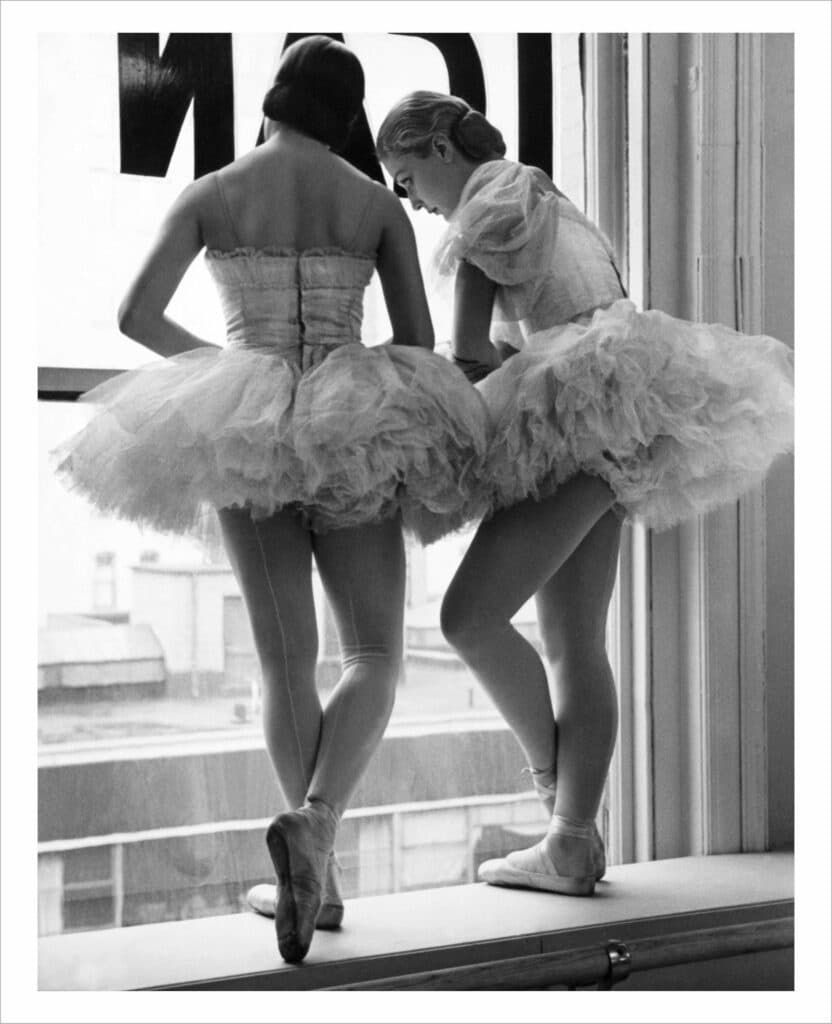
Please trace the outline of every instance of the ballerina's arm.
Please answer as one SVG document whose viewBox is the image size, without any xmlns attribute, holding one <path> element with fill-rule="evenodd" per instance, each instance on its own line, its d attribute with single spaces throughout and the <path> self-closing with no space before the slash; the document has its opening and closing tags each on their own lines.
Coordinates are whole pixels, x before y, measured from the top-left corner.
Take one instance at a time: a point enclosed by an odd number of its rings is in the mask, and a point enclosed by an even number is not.
<svg viewBox="0 0 832 1024">
<path fill-rule="evenodd" d="M 220 347 L 197 337 L 165 314 L 165 310 L 188 268 L 204 246 L 199 211 L 204 197 L 205 181 L 197 181 L 188 186 L 176 201 L 165 218 L 153 244 L 119 307 L 118 324 L 122 333 L 160 355 L 167 357 L 200 347 Z"/>
<path fill-rule="evenodd" d="M 454 359 L 472 381 L 477 381 L 501 365 L 502 359 L 489 337 L 496 284 L 471 263 L 461 261 L 456 272 L 452 337 L 452 346 Z"/>
<path fill-rule="evenodd" d="M 393 193 L 385 190 L 382 231 L 377 254 L 377 266 L 385 301 L 393 332 L 392 343 L 434 349 L 434 332 L 424 287 L 413 230 L 409 220 L 399 201 Z"/>
</svg>

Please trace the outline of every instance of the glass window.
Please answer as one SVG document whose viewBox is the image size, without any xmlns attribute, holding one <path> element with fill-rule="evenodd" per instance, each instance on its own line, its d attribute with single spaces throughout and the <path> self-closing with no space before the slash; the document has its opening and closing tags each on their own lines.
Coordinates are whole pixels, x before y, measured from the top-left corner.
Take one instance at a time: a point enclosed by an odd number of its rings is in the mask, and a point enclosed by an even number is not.
<svg viewBox="0 0 832 1024">
<path fill-rule="evenodd" d="M 88 409 L 70 402 L 41 402 L 39 408 L 39 639 L 38 658 L 41 932 L 142 923 L 242 910 L 246 887 L 272 878 L 262 832 L 282 803 L 262 741 L 260 681 L 251 632 L 234 578 L 210 521 L 201 538 L 170 538 L 101 515 L 57 482 L 48 453 L 84 424 Z M 409 546 L 405 660 L 390 728 L 343 821 L 338 845 L 347 897 L 472 881 L 479 862 L 542 834 L 546 821 L 522 769 L 521 750 L 478 683 L 451 652 L 439 631 L 438 604 L 470 537 L 460 534 L 424 550 Z M 117 305 L 162 216 L 194 172 L 194 117 L 188 108 L 165 178 L 120 173 L 117 39 L 113 34 L 49 35 L 40 38 L 40 254 L 42 273 L 55 287 L 40 309 L 39 363 L 51 367 L 129 368 L 155 357 L 118 333 L 115 320 Z M 399 96 L 416 87 L 448 91 L 448 70 L 436 45 L 415 36 L 353 34 L 345 37 L 363 62 L 367 83 L 366 113 L 372 131 Z M 567 191 L 584 183 L 578 35 L 554 38 L 556 172 Z M 263 34 L 233 36 L 234 137 L 238 155 L 254 144 L 260 124 L 259 106 L 278 60 L 284 36 Z M 483 34 L 472 37 L 483 68 L 489 115 L 504 133 L 510 157 L 519 146 L 517 36 Z M 169 311 L 196 333 L 221 342 L 224 329 L 219 302 L 201 259 L 195 261 Z M 439 342 L 450 333 L 450 290 L 434 290 L 429 258 L 445 223 L 411 211 Z M 318 685 L 324 700 L 338 676 L 338 653 L 331 616 L 315 579 L 320 649 Z M 380 289 L 375 281 L 365 300 L 365 340 L 374 345 L 390 335 Z M 520 629 L 537 643 L 533 604 L 515 617 Z"/>
<path fill-rule="evenodd" d="M 67 851 L 63 856 L 63 930 L 67 931 L 112 926 L 115 921 L 111 846 L 101 846 Z"/>
</svg>

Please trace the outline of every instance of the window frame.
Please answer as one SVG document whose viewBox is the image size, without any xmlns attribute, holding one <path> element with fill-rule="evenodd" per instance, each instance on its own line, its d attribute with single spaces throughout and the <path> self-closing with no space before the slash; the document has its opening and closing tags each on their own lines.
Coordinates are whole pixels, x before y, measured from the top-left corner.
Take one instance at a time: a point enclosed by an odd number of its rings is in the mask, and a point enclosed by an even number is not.
<svg viewBox="0 0 832 1024">
<path fill-rule="evenodd" d="M 623 530 L 619 573 L 610 613 L 610 647 L 620 700 L 620 725 L 607 794 L 613 827 L 609 839 L 611 862 L 769 849 L 768 728 L 766 713 L 766 524 L 772 520 L 763 484 L 732 505 L 658 535 L 637 525 Z M 609 236 L 627 273 L 630 295 L 642 309 L 655 307 L 691 320 L 720 321 L 752 334 L 764 333 L 765 209 L 765 152 L 762 143 L 766 96 L 765 37 L 761 34 L 708 34 L 587 35 L 584 56 L 586 83 L 587 211 Z"/>
<path fill-rule="evenodd" d="M 620 726 L 608 794 L 612 830 L 608 836 L 612 864 L 685 855 L 768 848 L 767 741 L 765 707 L 765 497 L 762 488 L 732 508 L 658 536 L 636 525 L 623 531 L 619 573 L 610 613 L 610 650 L 619 690 Z M 635 299 L 692 318 L 718 318 L 726 303 L 737 303 L 736 283 L 723 275 L 703 276 L 707 254 L 723 245 L 724 225 L 711 214 L 741 180 L 748 203 L 731 211 L 748 254 L 741 266 L 740 326 L 755 331 L 763 326 L 759 260 L 763 245 L 760 229 L 760 159 L 753 146 L 765 81 L 760 36 L 586 34 L 584 38 L 587 211 L 613 241 Z M 39 400 L 71 400 L 120 370 L 39 367 Z M 722 165 L 715 139 L 732 125 L 735 139 L 753 139 L 736 164 Z M 739 647 L 725 641 L 726 630 L 717 598 L 725 586 L 738 586 L 740 601 L 731 624 Z M 692 175 L 677 198 L 678 172 L 694 159 L 691 152 L 714 160 L 712 177 Z M 661 253 L 676 244 L 691 271 L 674 282 L 664 276 Z M 694 238 L 680 222 L 679 208 L 687 201 L 698 216 Z M 694 88 L 685 94 L 671 87 L 681 73 L 692 74 Z M 681 684 L 678 689 L 656 684 L 667 677 Z M 727 737 L 724 728 L 725 714 L 734 716 Z M 679 125 L 679 133 L 667 133 L 668 124 Z"/>
<path fill-rule="evenodd" d="M 638 606 L 639 587 L 644 581 L 643 546 L 638 537 L 639 528 L 626 527 L 623 533 L 619 573 L 610 609 L 608 643 L 622 708 L 622 725 L 601 818 L 612 864 L 652 857 L 652 847 L 648 842 L 649 820 L 642 815 L 637 823 L 633 822 L 634 808 L 647 809 L 650 802 L 637 797 L 640 791 L 635 778 L 649 748 L 649 736 L 642 735 L 633 694 L 642 677 L 634 668 L 633 658 L 645 645 L 634 647 L 633 632 L 639 621 L 631 609 Z M 627 36 L 620 33 L 589 33 L 582 36 L 584 65 L 583 84 L 584 101 L 585 201 L 587 212 L 612 239 L 626 281 L 629 264 L 627 193 Z M 38 399 L 44 401 L 75 401 L 91 388 L 122 371 L 117 369 L 43 366 L 38 368 Z"/>
<path fill-rule="evenodd" d="M 93 368 L 38 366 L 38 401 L 74 401 L 81 397 L 85 392 L 124 371 L 115 369 Z"/>
</svg>

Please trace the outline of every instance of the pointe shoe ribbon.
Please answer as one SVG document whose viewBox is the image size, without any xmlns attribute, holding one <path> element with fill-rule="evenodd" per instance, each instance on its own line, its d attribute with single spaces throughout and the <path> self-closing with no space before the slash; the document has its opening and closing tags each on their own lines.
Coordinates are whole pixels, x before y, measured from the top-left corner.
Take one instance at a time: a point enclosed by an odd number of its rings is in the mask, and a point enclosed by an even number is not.
<svg viewBox="0 0 832 1024">
<path fill-rule="evenodd" d="M 536 769 L 532 767 L 522 768 L 522 773 L 530 776 L 534 787 L 550 815 L 554 812 L 556 793 L 556 779 L 555 768 L 545 769 Z M 593 853 L 595 881 L 601 881 L 606 873 L 606 860 L 604 843 L 595 823 L 593 821 Z"/>
</svg>

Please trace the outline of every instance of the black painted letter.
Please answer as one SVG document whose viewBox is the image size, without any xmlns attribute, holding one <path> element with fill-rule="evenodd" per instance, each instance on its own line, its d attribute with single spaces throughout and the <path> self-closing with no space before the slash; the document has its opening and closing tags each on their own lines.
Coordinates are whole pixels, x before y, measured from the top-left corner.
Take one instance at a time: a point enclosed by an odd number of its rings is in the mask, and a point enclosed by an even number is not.
<svg viewBox="0 0 832 1024">
<path fill-rule="evenodd" d="M 197 178 L 234 160 L 234 116 L 232 46 L 230 34 L 171 34 L 160 57 L 158 34 L 120 33 L 118 39 L 121 163 L 121 173 L 165 177 L 190 103 L 194 103 L 194 174 Z"/>
</svg>

